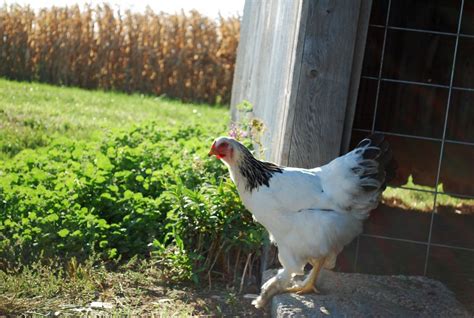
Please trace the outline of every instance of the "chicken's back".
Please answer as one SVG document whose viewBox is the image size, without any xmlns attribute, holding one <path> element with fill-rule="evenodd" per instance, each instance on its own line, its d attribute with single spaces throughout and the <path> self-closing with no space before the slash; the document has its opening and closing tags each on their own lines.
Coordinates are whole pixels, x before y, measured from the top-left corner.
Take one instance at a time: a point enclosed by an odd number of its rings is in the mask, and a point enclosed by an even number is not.
<svg viewBox="0 0 474 318">
<path fill-rule="evenodd" d="M 307 209 L 323 209 L 330 210 L 337 207 L 327 197 L 322 190 L 321 180 L 318 175 L 319 171 L 295 168 L 282 168 L 282 173 L 275 174 L 269 181 L 269 186 L 262 186 L 252 191 L 247 191 L 243 187 L 239 187 L 239 191 L 242 201 L 248 210 L 253 214 L 257 221 L 266 227 L 270 232 L 283 229 L 287 226 L 286 215 L 292 216 L 296 212 Z"/>
<path fill-rule="evenodd" d="M 327 212 L 346 213 L 352 217 L 362 221 L 368 217 L 370 211 L 377 206 L 387 182 L 393 178 L 396 165 L 392 158 L 392 154 L 388 144 L 381 135 L 372 135 L 360 142 L 354 150 L 345 155 L 335 159 L 326 165 L 315 169 L 281 168 L 281 172 L 274 174 L 269 180 L 268 186 L 264 185 L 250 191 L 246 190 L 243 182 L 238 185 L 240 195 L 244 204 L 252 213 L 257 220 L 271 233 L 281 233 L 287 231 L 291 226 L 291 218 L 304 210 L 317 210 L 323 213 Z"/>
</svg>

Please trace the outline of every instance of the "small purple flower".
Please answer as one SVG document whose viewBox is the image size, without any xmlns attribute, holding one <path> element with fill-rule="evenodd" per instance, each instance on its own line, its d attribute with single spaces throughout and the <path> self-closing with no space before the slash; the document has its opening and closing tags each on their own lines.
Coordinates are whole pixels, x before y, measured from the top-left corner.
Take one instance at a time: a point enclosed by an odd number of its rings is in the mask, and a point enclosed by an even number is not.
<svg viewBox="0 0 474 318">
<path fill-rule="evenodd" d="M 247 138 L 249 134 L 248 133 L 247 131 L 241 129 L 238 124 L 232 123 L 229 132 L 228 131 L 229 136 L 238 140 L 240 140 L 244 138 Z"/>
<path fill-rule="evenodd" d="M 233 124 L 232 122 L 231 127 L 228 134 L 229 134 L 229 136 L 233 138 L 238 139 L 238 129 L 234 123 Z"/>
</svg>

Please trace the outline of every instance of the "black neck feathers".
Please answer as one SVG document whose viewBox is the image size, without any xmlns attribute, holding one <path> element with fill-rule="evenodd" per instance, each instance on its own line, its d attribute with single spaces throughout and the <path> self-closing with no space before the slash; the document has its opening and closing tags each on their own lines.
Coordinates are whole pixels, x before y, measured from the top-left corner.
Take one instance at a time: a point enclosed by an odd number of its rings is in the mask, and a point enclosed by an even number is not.
<svg viewBox="0 0 474 318">
<path fill-rule="evenodd" d="M 269 181 L 275 173 L 282 173 L 282 168 L 277 165 L 273 163 L 261 161 L 256 159 L 246 147 L 241 146 L 241 150 L 242 156 L 239 166 L 240 171 L 241 175 L 245 178 L 245 189 L 251 192 L 252 190 L 257 188 L 263 185 L 269 186 Z"/>
</svg>

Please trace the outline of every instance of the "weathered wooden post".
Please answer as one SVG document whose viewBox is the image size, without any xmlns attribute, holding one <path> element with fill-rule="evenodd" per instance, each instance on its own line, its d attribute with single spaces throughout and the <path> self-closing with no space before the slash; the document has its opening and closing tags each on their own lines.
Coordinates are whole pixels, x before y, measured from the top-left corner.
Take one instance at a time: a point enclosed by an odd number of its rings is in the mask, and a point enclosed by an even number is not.
<svg viewBox="0 0 474 318">
<path fill-rule="evenodd" d="M 305 167 L 313 167 L 326 163 L 347 149 L 349 141 L 361 70 L 372 0 L 247 0 L 245 4 L 232 96 L 232 116 L 235 121 L 238 115 L 235 106 L 244 100 L 250 101 L 254 106 L 254 116 L 262 120 L 267 128 L 263 138 L 267 159 L 286 165 Z"/>
<path fill-rule="evenodd" d="M 357 97 L 371 6 L 371 0 L 247 0 L 245 4 L 233 86 L 231 106 L 233 120 L 238 120 L 237 104 L 246 99 L 254 105 L 253 115 L 263 121 L 267 128 L 262 139 L 266 159 L 283 165 L 303 167 L 315 167 L 326 163 L 347 150 Z M 262 273 L 266 269 L 269 247 L 268 241 L 264 246 L 261 264 Z"/>
</svg>

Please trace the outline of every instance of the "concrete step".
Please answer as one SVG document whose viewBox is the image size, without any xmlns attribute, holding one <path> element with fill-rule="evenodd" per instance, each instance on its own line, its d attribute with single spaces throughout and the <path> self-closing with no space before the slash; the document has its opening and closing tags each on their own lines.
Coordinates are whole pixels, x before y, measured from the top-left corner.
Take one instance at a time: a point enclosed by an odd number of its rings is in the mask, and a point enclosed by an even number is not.
<svg viewBox="0 0 474 318">
<path fill-rule="evenodd" d="M 317 285 L 322 294 L 299 295 L 295 294 L 281 294 L 274 297 L 270 305 L 272 317 L 284 318 L 295 317 L 412 317 L 473 317 L 455 297 L 453 293 L 441 283 L 435 280 L 419 276 L 386 276 L 349 273 L 341 273 L 323 270 L 320 275 Z M 276 274 L 276 270 L 269 270 L 264 273 L 264 281 Z"/>
</svg>

